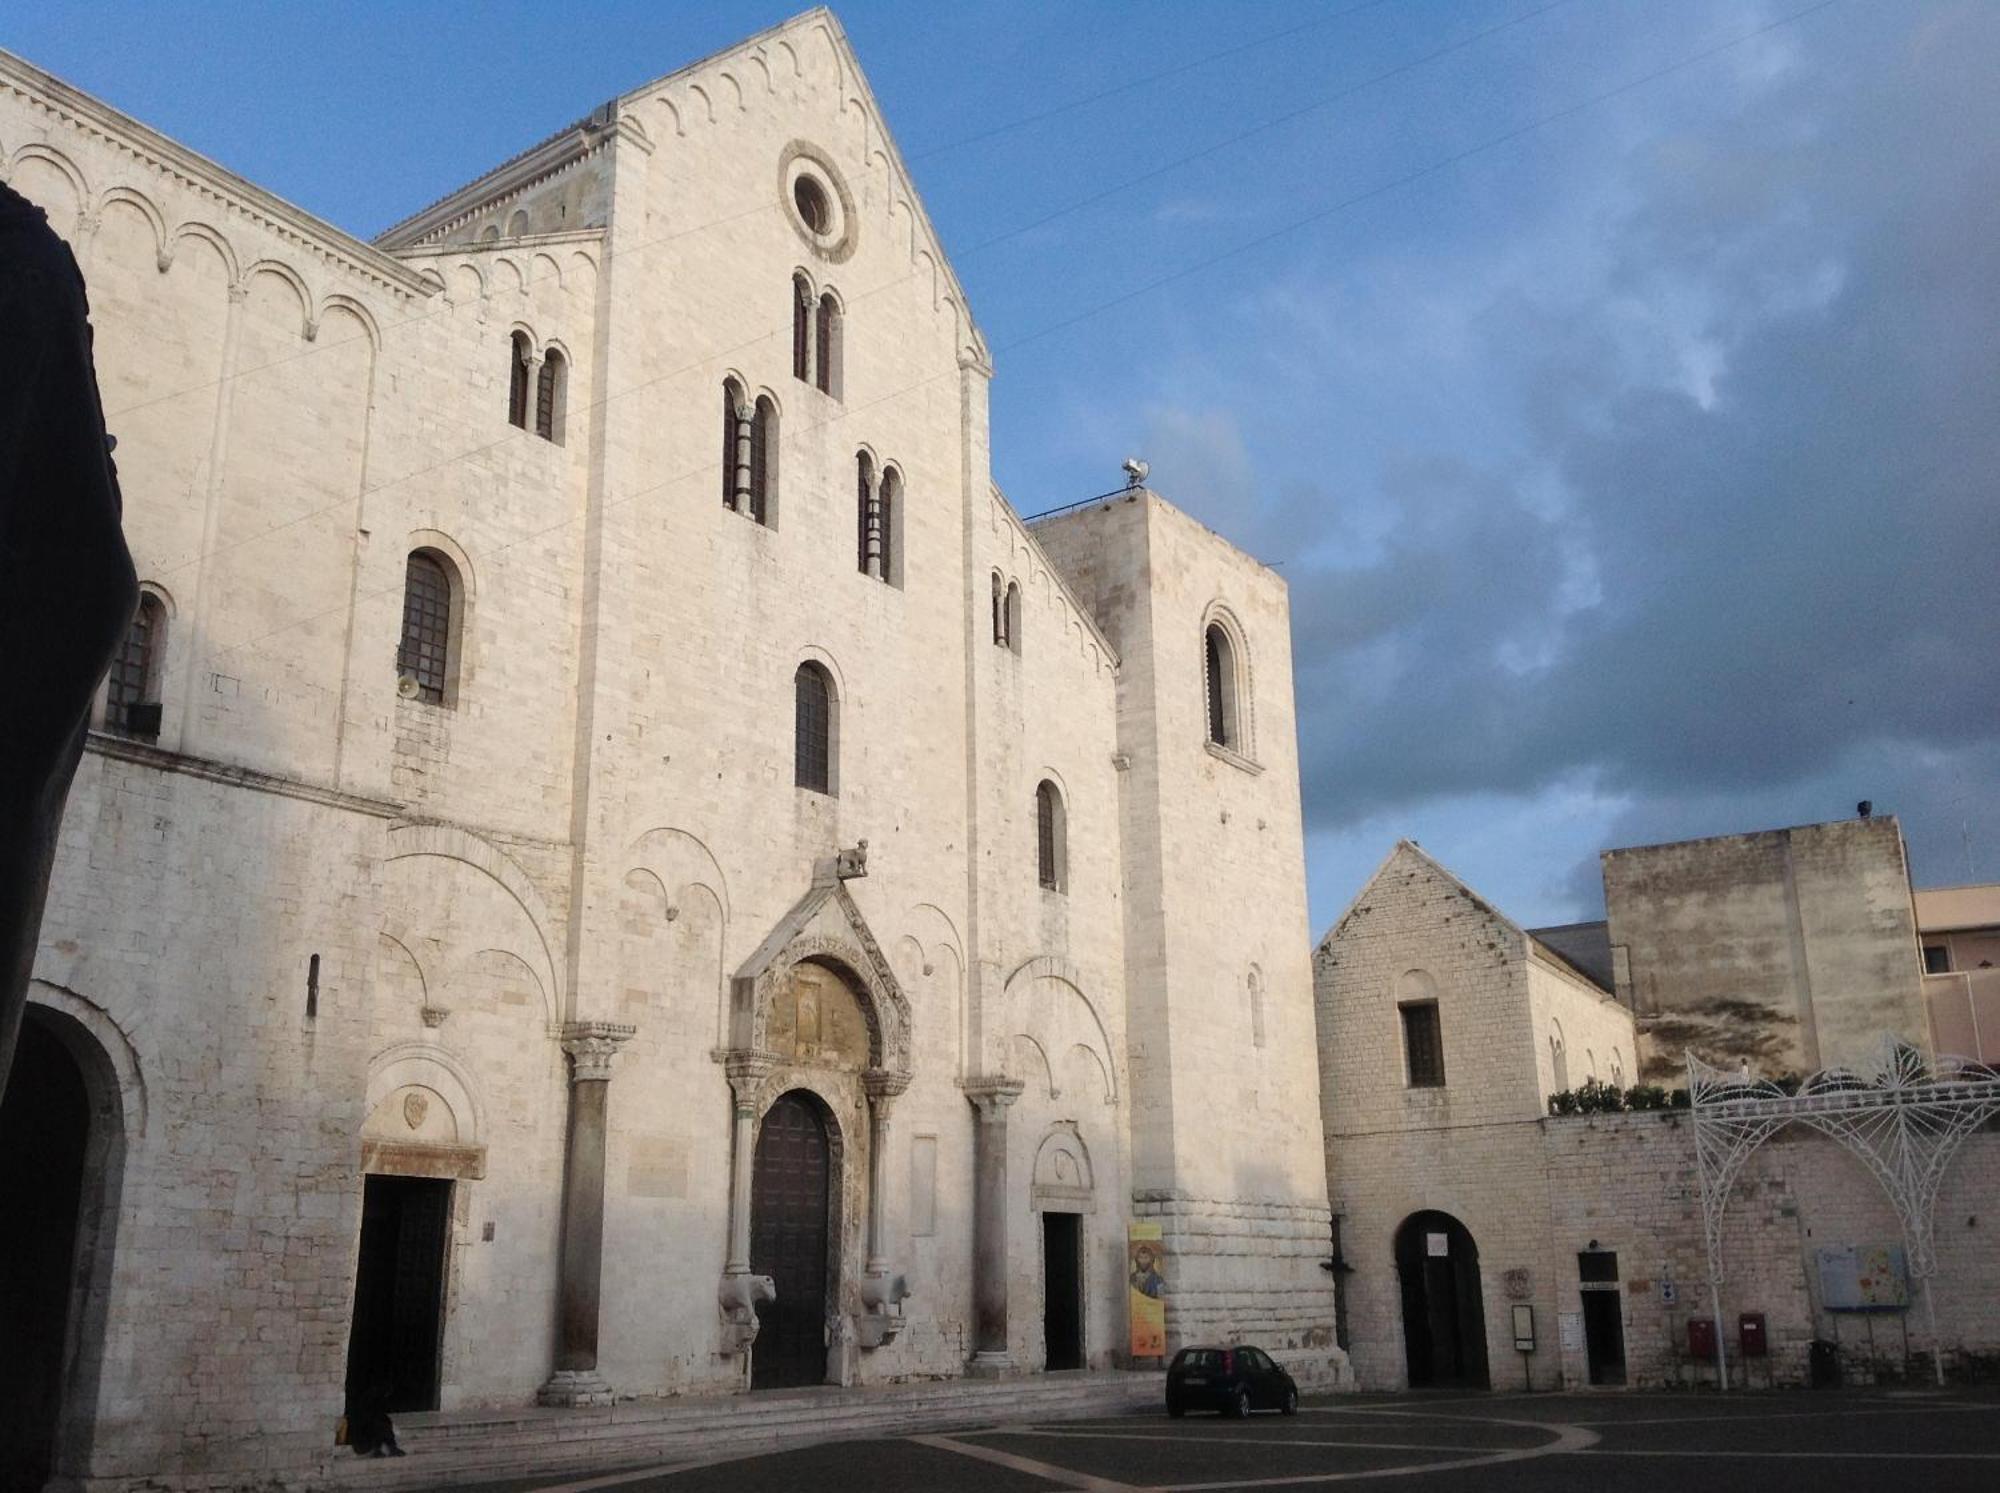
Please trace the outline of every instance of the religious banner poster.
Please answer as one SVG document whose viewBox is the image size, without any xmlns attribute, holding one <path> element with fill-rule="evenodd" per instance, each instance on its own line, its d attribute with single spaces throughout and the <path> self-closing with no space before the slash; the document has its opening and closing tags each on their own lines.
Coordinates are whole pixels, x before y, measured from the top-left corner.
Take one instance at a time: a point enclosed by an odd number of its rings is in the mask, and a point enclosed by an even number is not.
<svg viewBox="0 0 2000 1493">
<path fill-rule="evenodd" d="M 1164 1293 L 1166 1288 L 1165 1261 L 1161 1226 L 1155 1223 L 1134 1222 L 1128 1226 L 1128 1260 L 1130 1335 L 1130 1354 L 1135 1359 L 1165 1357 Z"/>
</svg>

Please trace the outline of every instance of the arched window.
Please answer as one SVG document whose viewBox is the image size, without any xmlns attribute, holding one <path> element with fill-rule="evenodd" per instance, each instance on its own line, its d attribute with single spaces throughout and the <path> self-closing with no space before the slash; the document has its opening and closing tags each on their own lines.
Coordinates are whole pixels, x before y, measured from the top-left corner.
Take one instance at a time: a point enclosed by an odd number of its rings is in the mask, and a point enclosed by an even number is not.
<svg viewBox="0 0 2000 1493">
<path fill-rule="evenodd" d="M 511 335 L 510 350 L 509 421 L 516 427 L 527 429 L 528 420 L 531 352 L 530 341 L 526 333 L 517 330 Z"/>
<path fill-rule="evenodd" d="M 566 392 L 566 361 L 560 351 L 550 347 L 545 353 L 537 383 L 536 408 L 536 434 L 556 444 L 563 444 L 564 407 Z"/>
<path fill-rule="evenodd" d="M 508 237 L 519 237 L 527 234 L 529 230 L 529 214 L 523 209 L 515 211 L 508 220 L 507 233 Z"/>
<path fill-rule="evenodd" d="M 1554 1090 L 1559 1093 L 1569 1089 L 1566 1048 L 1559 1024 L 1557 1024 L 1548 1039 L 1550 1048 Z"/>
<path fill-rule="evenodd" d="M 1611 1051 L 1609 1062 L 1610 1066 L 1610 1081 L 1613 1086 L 1621 1089 L 1625 1087 L 1625 1077 L 1621 1051 L 1615 1047 Z"/>
<path fill-rule="evenodd" d="M 870 561 L 878 555 L 873 512 L 876 495 L 876 487 L 873 463 L 869 454 L 864 451 L 857 454 L 857 487 L 856 504 L 857 526 L 857 569 L 864 574 L 875 573 Z"/>
<path fill-rule="evenodd" d="M 834 741 L 834 697 L 831 678 L 820 664 L 809 661 L 800 665 L 795 675 L 795 783 L 797 787 L 825 794 L 833 794 L 832 754 Z"/>
<path fill-rule="evenodd" d="M 772 524 L 775 508 L 775 444 L 777 439 L 778 417 L 774 402 L 767 396 L 759 396 L 753 409 L 750 432 L 749 513 L 761 526 Z"/>
<path fill-rule="evenodd" d="M 1226 630 L 1218 623 L 1211 623 L 1204 633 L 1204 659 L 1207 739 L 1212 744 L 1233 748 L 1240 746 L 1236 692 L 1236 671 L 1235 652 Z"/>
<path fill-rule="evenodd" d="M 1002 576 L 996 570 L 991 577 L 992 633 L 992 641 L 997 646 L 1007 647 L 1006 619 Z"/>
<path fill-rule="evenodd" d="M 794 378 L 810 383 L 813 304 L 811 288 L 803 274 L 795 276 L 792 283 L 793 295 L 793 339 L 792 352 Z"/>
<path fill-rule="evenodd" d="M 397 659 L 401 693 L 433 703 L 445 703 L 455 657 L 453 635 L 454 575 L 449 561 L 433 550 L 415 550 L 408 555 L 401 638 Z"/>
<path fill-rule="evenodd" d="M 159 670 L 165 642 L 165 609 L 158 596 L 142 591 L 134 614 L 108 675 L 105 721 L 108 730 L 140 739 L 155 740 L 159 735 L 162 711 L 159 696 Z"/>
<path fill-rule="evenodd" d="M 836 398 L 840 397 L 841 315 L 833 295 L 829 292 L 822 294 L 817 307 L 815 326 L 814 382 L 819 390 Z"/>
<path fill-rule="evenodd" d="M 1004 608 L 1005 640 L 1011 651 L 1018 655 L 1022 652 L 1021 592 L 1018 583 L 1010 581 L 1006 589 Z"/>
<path fill-rule="evenodd" d="M 1044 889 L 1058 892 L 1066 890 L 1066 815 L 1060 792 L 1051 780 L 1040 781 L 1036 791 L 1036 811 L 1039 885 Z"/>
<path fill-rule="evenodd" d="M 1253 1046 L 1260 1049 L 1266 1045 L 1264 996 L 1260 971 L 1253 966 L 1247 977 L 1247 991 L 1252 1023 Z"/>
<path fill-rule="evenodd" d="M 722 500 L 725 507 L 735 509 L 740 506 L 739 486 L 747 488 L 747 473 L 739 471 L 739 465 L 747 466 L 747 451 L 739 451 L 739 443 L 744 433 L 739 429 L 743 422 L 741 413 L 746 403 L 741 387 L 732 378 L 723 384 L 723 424 L 721 457 L 722 477 Z"/>
<path fill-rule="evenodd" d="M 896 469 L 891 466 L 883 469 L 878 490 L 880 576 L 886 583 L 900 588 L 902 584 L 901 551 L 901 478 Z"/>
</svg>

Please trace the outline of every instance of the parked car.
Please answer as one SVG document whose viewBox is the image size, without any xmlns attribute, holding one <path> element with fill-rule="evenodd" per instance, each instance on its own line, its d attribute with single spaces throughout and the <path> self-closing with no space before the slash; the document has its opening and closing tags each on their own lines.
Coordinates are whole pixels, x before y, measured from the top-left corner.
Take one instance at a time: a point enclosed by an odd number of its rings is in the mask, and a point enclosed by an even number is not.
<svg viewBox="0 0 2000 1493">
<path fill-rule="evenodd" d="M 1275 1409 L 1288 1416 L 1298 1412 L 1298 1389 L 1290 1374 L 1259 1348 L 1239 1344 L 1231 1347 L 1197 1346 L 1181 1349 L 1169 1367 L 1166 1383 L 1166 1405 L 1169 1415 L 1178 1418 L 1191 1409 L 1212 1409 L 1226 1416 L 1245 1417 L 1254 1409 Z"/>
</svg>

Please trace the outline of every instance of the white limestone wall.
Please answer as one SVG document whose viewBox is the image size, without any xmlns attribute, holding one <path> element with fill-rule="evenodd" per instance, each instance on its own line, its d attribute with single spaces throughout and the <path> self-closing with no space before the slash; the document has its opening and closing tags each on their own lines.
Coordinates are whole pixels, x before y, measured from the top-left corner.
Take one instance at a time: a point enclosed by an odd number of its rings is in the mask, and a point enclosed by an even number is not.
<svg viewBox="0 0 2000 1493">
<path fill-rule="evenodd" d="M 1626 1088 L 1639 1082 L 1636 1058 L 1636 1039 L 1632 1014 L 1614 997 L 1531 948 L 1524 966 L 1530 1013 L 1530 1033 L 1539 1088 L 1543 1096 L 1578 1086 L 1591 1076 Z M 1560 1044 L 1565 1078 L 1558 1082 L 1555 1044 Z"/>
</svg>

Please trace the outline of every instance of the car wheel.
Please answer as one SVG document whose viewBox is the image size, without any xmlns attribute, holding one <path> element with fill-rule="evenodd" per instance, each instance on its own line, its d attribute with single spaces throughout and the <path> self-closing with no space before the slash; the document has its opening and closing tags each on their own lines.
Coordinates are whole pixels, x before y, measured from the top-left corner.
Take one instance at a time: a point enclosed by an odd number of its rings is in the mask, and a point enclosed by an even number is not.
<svg viewBox="0 0 2000 1493">
<path fill-rule="evenodd" d="M 1250 1396 L 1247 1388 L 1239 1388 L 1229 1402 L 1226 1413 L 1233 1418 L 1243 1419 L 1249 1416 L 1251 1408 Z"/>
<path fill-rule="evenodd" d="M 1286 1390 L 1281 1405 L 1282 1414 L 1289 1416 L 1296 1415 L 1298 1410 L 1298 1394 L 1295 1387 L 1291 1387 Z"/>
</svg>

